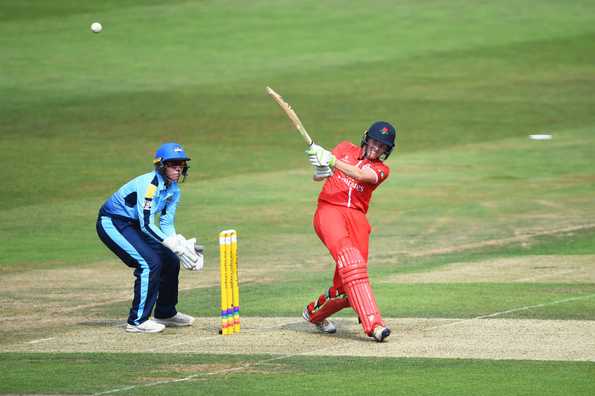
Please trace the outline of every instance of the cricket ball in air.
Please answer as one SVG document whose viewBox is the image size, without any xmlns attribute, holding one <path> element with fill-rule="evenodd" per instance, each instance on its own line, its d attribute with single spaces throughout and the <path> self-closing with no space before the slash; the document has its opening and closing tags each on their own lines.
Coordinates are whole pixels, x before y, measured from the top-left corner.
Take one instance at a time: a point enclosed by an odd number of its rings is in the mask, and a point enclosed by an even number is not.
<svg viewBox="0 0 595 396">
<path fill-rule="evenodd" d="M 91 24 L 91 28 L 92 32 L 97 33 L 98 33 L 102 31 L 102 27 L 101 23 L 97 22 L 95 22 Z"/>
</svg>

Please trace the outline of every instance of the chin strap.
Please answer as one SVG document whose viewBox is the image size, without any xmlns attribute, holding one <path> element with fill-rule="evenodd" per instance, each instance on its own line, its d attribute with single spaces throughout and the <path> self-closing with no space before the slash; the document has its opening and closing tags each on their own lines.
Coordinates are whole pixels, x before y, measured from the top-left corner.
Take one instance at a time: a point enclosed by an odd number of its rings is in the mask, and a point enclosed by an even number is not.
<svg viewBox="0 0 595 396">
<path fill-rule="evenodd" d="M 155 169 L 163 178 L 167 186 L 168 185 L 172 183 L 166 175 L 165 170 L 165 165 L 161 160 L 160 162 L 155 164 Z M 178 183 L 182 183 L 185 181 L 189 167 L 187 164 L 182 170 L 181 174 L 177 182 Z"/>
<path fill-rule="evenodd" d="M 359 155 L 358 160 L 362 160 L 366 158 L 367 154 L 367 145 L 366 143 L 362 143 L 361 148 L 360 157 Z"/>
<path fill-rule="evenodd" d="M 367 143 L 363 143 L 361 147 L 362 148 L 361 153 L 361 154 L 358 158 L 358 160 L 368 159 L 367 156 L 367 150 L 368 146 Z M 383 161 L 387 159 L 390 153 L 390 151 L 388 154 L 386 150 L 381 154 L 379 155 L 377 159 L 381 161 Z"/>
</svg>

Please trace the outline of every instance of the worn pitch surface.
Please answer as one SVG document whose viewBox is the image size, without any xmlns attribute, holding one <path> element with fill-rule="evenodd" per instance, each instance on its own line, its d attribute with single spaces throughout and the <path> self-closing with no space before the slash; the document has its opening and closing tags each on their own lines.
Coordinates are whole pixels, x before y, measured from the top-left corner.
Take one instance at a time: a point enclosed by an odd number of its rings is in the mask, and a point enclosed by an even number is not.
<svg viewBox="0 0 595 396">
<path fill-rule="evenodd" d="M 33 271 L 35 276 L 30 273 L 16 273 L 4 276 L 0 296 L 4 313 L 0 319 L 4 334 L 0 352 L 160 352 L 299 355 L 336 355 L 392 357 L 415 357 L 595 361 L 595 321 L 502 319 L 502 312 L 475 318 L 459 319 L 447 318 L 384 318 L 393 331 L 387 342 L 379 344 L 364 335 L 354 317 L 337 319 L 338 331 L 335 335 L 319 334 L 315 328 L 298 317 L 242 317 L 242 333 L 231 336 L 218 336 L 218 317 L 201 317 L 192 328 L 166 329 L 164 333 L 142 335 L 124 333 L 124 320 L 106 320 L 97 317 L 91 308 L 129 299 L 131 277 L 128 270 L 114 260 L 73 271 L 62 269 Z M 394 275 L 383 282 L 460 282 L 471 279 L 476 282 L 523 281 L 592 282 L 593 256 L 534 256 L 488 260 L 472 263 L 454 263 L 432 272 Z M 217 282 L 217 270 L 203 272 L 200 276 L 181 276 L 181 289 L 208 287 Z M 243 279 L 262 280 L 259 270 L 244 270 Z M 23 323 L 27 323 L 28 335 L 21 335 Z M 516 307 L 515 311 L 532 308 Z M 595 297 L 587 294 L 579 299 Z M 34 279 L 46 279 L 42 283 Z"/>
<path fill-rule="evenodd" d="M 338 332 L 333 335 L 321 334 L 311 325 L 298 318 L 276 318 L 248 317 L 243 319 L 241 333 L 228 336 L 217 335 L 218 320 L 214 318 L 198 318 L 194 326 L 189 328 L 170 328 L 160 334 L 128 334 L 123 331 L 124 322 L 86 321 L 74 325 L 71 330 L 61 335 L 2 346 L 2 351 L 35 352 L 116 352 L 209 353 L 301 355 L 458 358 L 581 361 L 595 361 L 595 321 L 486 319 L 445 319 L 389 318 L 385 321 L 393 330 L 393 335 L 383 343 L 377 343 L 365 336 L 354 319 L 338 319 Z"/>
</svg>

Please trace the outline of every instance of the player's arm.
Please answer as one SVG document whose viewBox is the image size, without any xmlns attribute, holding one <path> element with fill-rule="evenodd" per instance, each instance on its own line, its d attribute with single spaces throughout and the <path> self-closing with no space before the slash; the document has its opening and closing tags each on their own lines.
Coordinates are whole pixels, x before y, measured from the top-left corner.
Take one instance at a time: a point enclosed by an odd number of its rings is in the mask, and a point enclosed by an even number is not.
<svg viewBox="0 0 595 396">
<path fill-rule="evenodd" d="M 140 227 L 142 231 L 160 243 L 167 237 L 154 223 L 153 202 L 157 190 L 158 182 L 156 177 L 148 183 L 146 183 L 146 179 L 140 179 L 137 188 L 137 208 Z"/>
<path fill-rule="evenodd" d="M 327 159 L 331 157 L 334 158 L 334 156 L 332 153 L 325 150 L 321 147 L 313 143 L 306 151 L 309 161 L 314 167 L 314 171 L 313 180 L 318 182 L 325 180 L 329 177 L 333 175 L 332 168 L 328 162 L 328 161 L 322 164 L 318 158 L 318 154 L 321 150 L 325 151 L 328 155 Z M 334 152 L 337 148 L 333 149 Z"/>
<path fill-rule="evenodd" d="M 347 175 L 361 182 L 370 184 L 374 184 L 378 182 L 378 177 L 376 173 L 369 167 L 359 168 L 355 166 L 342 161 L 338 159 L 336 159 L 334 164 L 334 168 L 338 169 Z"/>
<path fill-rule="evenodd" d="M 185 269 L 190 270 L 198 271 L 202 269 L 204 265 L 204 247 L 197 244 L 197 238 L 186 239 L 183 235 L 176 233 L 174 222 L 177 205 L 181 196 L 178 190 L 171 201 L 163 209 L 160 216 L 160 227 L 167 236 L 163 244 L 172 250 L 180 259 L 181 263 Z"/>
<path fill-rule="evenodd" d="M 178 191 L 172 200 L 166 204 L 160 214 L 160 229 L 168 236 L 175 235 L 176 233 L 175 226 L 174 222 L 177 205 L 180 196 Z"/>
<path fill-rule="evenodd" d="M 361 182 L 373 184 L 378 183 L 378 176 L 372 169 L 365 167 L 362 169 L 337 159 L 333 153 L 315 144 L 313 144 L 306 152 L 307 155 L 311 164 L 317 167 L 323 166 L 327 166 L 331 168 L 337 168 L 347 175 Z M 315 180 L 319 179 L 318 178 L 315 172 L 314 179 Z"/>
</svg>

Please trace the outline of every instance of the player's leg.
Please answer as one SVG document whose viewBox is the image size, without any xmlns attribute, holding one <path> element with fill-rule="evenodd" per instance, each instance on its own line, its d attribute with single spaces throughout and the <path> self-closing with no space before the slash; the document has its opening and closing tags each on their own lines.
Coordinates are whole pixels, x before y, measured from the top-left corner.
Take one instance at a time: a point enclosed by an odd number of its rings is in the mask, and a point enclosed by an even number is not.
<svg viewBox="0 0 595 396">
<path fill-rule="evenodd" d="M 162 265 L 158 298 L 155 306 L 154 315 L 155 321 L 169 327 L 179 327 L 192 325 L 195 319 L 191 316 L 177 311 L 176 306 L 178 302 L 179 276 L 180 266 L 180 260 L 175 254 L 165 247 L 161 246 L 159 250 L 162 261 Z"/>
<path fill-rule="evenodd" d="M 355 256 L 359 253 L 361 258 L 355 257 L 352 261 L 362 261 L 364 265 L 356 265 L 357 269 L 348 270 L 344 268 L 339 270 L 343 282 L 350 277 L 356 281 L 353 283 L 354 293 L 357 292 L 360 296 L 362 303 L 354 302 L 355 298 L 352 298 L 351 303 L 359 307 L 364 306 L 362 310 L 367 312 L 367 315 L 360 315 L 359 309 L 354 308 L 360 317 L 360 321 L 365 332 L 376 339 L 377 341 L 381 341 L 390 334 L 390 330 L 384 325 L 368 276 L 368 253 L 369 237 L 371 232 L 371 228 L 365 214 L 358 211 L 348 210 L 346 213 L 346 222 L 348 231 L 350 236 L 349 240 L 356 249 Z M 376 319 L 366 324 L 365 316 L 369 317 L 372 315 Z M 349 254 L 341 254 L 344 263 L 348 261 Z"/>
<path fill-rule="evenodd" d="M 385 328 L 368 278 L 367 259 L 370 227 L 364 214 L 354 210 L 332 206 L 323 206 L 316 211 L 315 222 L 316 232 L 332 254 L 337 264 L 335 279 L 334 283 L 335 287 L 342 287 L 346 293 L 351 306 L 359 316 L 364 332 L 380 341 L 390 334 L 390 330 Z M 375 336 L 376 328 L 379 328 L 378 333 L 379 337 Z"/>
<path fill-rule="evenodd" d="M 327 319 L 340 310 L 349 306 L 348 300 L 342 289 L 339 277 L 335 268 L 335 273 L 333 286 L 315 300 L 309 303 L 304 310 L 303 315 L 304 319 L 316 325 L 321 331 L 329 333 L 335 332 L 336 328 L 333 323 Z M 314 217 L 313 224 L 316 232 L 323 243 L 327 244 L 329 239 L 335 240 L 334 235 L 329 235 L 329 231 L 325 233 L 322 222 L 342 222 L 342 216 L 330 208 L 323 205 L 318 207 Z M 338 231 L 344 236 L 346 230 Z"/>
<path fill-rule="evenodd" d="M 177 312 L 175 308 L 178 302 L 179 274 L 180 268 L 180 262 L 177 256 L 167 248 L 162 248 L 159 253 L 162 259 L 162 265 L 158 299 L 155 307 L 154 314 L 155 318 L 168 318 L 174 316 Z"/>
<path fill-rule="evenodd" d="M 334 287 L 330 287 L 325 293 L 320 295 L 316 300 L 308 304 L 304 310 L 303 315 L 304 319 L 318 326 L 321 331 L 329 333 L 333 333 L 337 330 L 333 323 L 326 319 L 337 312 L 349 306 L 349 302 L 346 295 L 343 291 Z"/>
<path fill-rule="evenodd" d="M 342 279 L 344 288 L 348 297 L 351 306 L 357 313 L 364 331 L 369 336 L 374 337 L 377 341 L 381 341 L 390 334 L 390 330 L 384 326 L 380 312 L 368 278 L 367 264 L 364 260 L 359 251 L 355 246 L 345 245 L 338 253 L 337 265 L 339 273 Z"/>
<path fill-rule="evenodd" d="M 106 246 L 113 252 L 128 266 L 134 268 L 135 281 L 134 286 L 134 295 L 128 319 L 127 331 L 150 332 L 155 332 L 163 330 L 163 326 L 148 320 L 155 304 L 158 295 L 161 269 L 161 260 L 154 248 L 147 243 L 147 239 L 137 226 L 128 222 L 103 216 L 97 221 L 97 233 Z"/>
<path fill-rule="evenodd" d="M 371 228 L 369 223 L 365 214 L 359 211 L 349 210 L 344 210 L 345 214 L 345 220 L 348 236 L 349 234 L 349 240 L 356 246 L 365 262 L 368 263 L 369 240 L 371 232 Z"/>
</svg>

